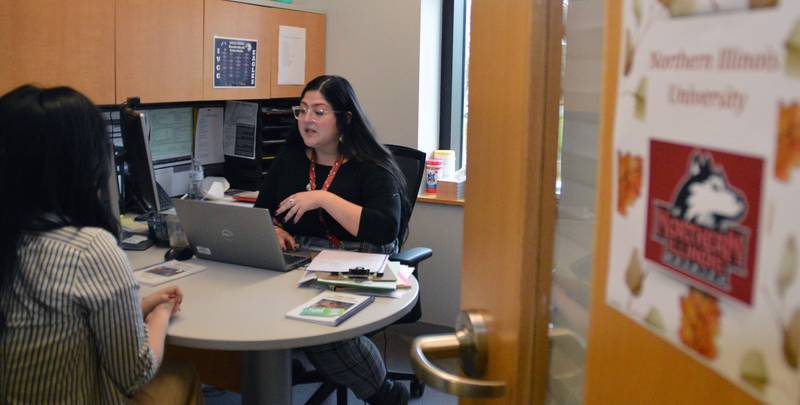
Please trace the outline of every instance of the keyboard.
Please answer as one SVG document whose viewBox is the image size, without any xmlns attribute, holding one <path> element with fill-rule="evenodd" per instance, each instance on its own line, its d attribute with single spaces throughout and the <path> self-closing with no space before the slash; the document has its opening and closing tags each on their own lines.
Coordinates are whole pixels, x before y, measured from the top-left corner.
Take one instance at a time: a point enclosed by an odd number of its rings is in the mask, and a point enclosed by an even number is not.
<svg viewBox="0 0 800 405">
<path fill-rule="evenodd" d="M 284 253 L 283 255 L 285 264 L 290 267 L 298 267 L 303 265 L 311 261 L 311 257 Z"/>
</svg>

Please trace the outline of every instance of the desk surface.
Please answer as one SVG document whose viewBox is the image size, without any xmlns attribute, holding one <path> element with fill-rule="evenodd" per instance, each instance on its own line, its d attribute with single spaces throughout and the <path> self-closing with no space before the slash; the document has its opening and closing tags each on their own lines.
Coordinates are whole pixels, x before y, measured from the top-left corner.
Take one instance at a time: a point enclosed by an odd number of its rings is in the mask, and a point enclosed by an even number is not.
<svg viewBox="0 0 800 405">
<path fill-rule="evenodd" d="M 301 269 L 284 273 L 193 258 L 189 262 L 205 266 L 208 270 L 156 287 L 143 287 L 142 295 L 167 285 L 178 285 L 183 290 L 184 298 L 181 312 L 174 317 L 168 331 L 168 342 L 179 346 L 218 350 L 256 351 L 297 348 L 337 341 L 368 333 L 390 324 L 410 311 L 418 296 L 418 282 L 412 277 L 413 285 L 409 292 L 399 298 L 376 298 L 374 302 L 338 326 L 333 327 L 285 318 L 285 313 L 319 294 L 319 290 L 312 288 L 298 288 L 297 283 L 302 273 Z M 127 251 L 133 269 L 141 268 L 162 261 L 165 249 L 152 247 L 144 252 Z"/>
</svg>

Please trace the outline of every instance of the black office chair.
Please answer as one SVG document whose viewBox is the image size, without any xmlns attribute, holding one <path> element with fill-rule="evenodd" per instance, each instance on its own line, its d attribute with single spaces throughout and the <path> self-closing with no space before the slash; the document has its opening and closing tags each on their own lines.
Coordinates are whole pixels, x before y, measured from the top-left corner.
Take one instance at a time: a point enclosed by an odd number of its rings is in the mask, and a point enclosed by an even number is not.
<svg viewBox="0 0 800 405">
<path fill-rule="evenodd" d="M 410 198 L 409 217 L 414 207 L 425 169 L 426 154 L 416 149 L 403 146 L 386 144 L 386 146 L 393 155 L 405 178 L 408 190 L 407 194 Z M 337 394 L 337 405 L 347 405 L 347 388 L 328 382 L 315 370 L 307 371 L 299 361 L 293 361 L 293 385 L 312 383 L 323 383 L 308 400 L 305 405 L 322 404 L 335 390 Z M 389 259 L 414 268 L 413 275 L 418 279 L 419 264 L 432 256 L 432 249 L 424 247 L 417 247 L 403 251 L 401 245 L 401 250 L 397 254 L 391 255 Z M 387 377 L 397 381 L 410 381 L 410 392 L 412 398 L 420 398 L 424 392 L 424 385 L 414 373 L 394 372 L 389 371 Z M 415 305 L 410 312 L 393 324 L 413 323 L 421 318 L 421 284 L 420 286 L 420 294 Z M 370 334 L 370 336 L 385 331 L 381 329 Z"/>
</svg>

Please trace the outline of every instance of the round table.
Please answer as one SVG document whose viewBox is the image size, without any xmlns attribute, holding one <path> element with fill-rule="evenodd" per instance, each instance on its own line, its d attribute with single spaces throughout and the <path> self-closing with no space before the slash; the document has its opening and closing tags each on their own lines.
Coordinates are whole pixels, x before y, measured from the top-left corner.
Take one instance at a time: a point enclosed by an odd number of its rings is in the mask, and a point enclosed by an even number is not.
<svg viewBox="0 0 800 405">
<path fill-rule="evenodd" d="M 412 276 L 412 287 L 399 298 L 377 297 L 374 302 L 336 327 L 328 326 L 286 318 L 285 314 L 320 293 L 317 289 L 297 286 L 303 270 L 296 270 L 285 273 L 199 259 L 192 259 L 188 262 L 206 267 L 205 271 L 154 287 L 143 287 L 142 295 L 167 285 L 179 285 L 185 295 L 180 312 L 173 318 L 168 330 L 167 341 L 171 344 L 185 347 L 216 350 L 242 351 L 242 404 L 291 404 L 292 377 L 291 372 L 291 349 L 333 342 L 365 334 L 389 325 L 410 311 L 417 300 L 419 288 L 417 281 Z M 144 252 L 128 251 L 128 256 L 134 269 L 140 268 L 163 261 L 165 249 L 152 247 Z"/>
</svg>

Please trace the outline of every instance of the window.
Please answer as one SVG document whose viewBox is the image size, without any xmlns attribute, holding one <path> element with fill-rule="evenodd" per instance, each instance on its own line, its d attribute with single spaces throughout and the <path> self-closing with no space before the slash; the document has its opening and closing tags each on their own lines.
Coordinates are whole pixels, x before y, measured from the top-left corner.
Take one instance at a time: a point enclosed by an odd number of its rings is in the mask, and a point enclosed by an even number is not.
<svg viewBox="0 0 800 405">
<path fill-rule="evenodd" d="M 468 108 L 468 77 L 470 18 L 471 0 L 445 0 L 443 4 L 442 39 L 442 62 L 440 128 L 439 148 L 456 150 L 457 167 L 463 167 L 466 163 L 466 147 Z"/>
</svg>

